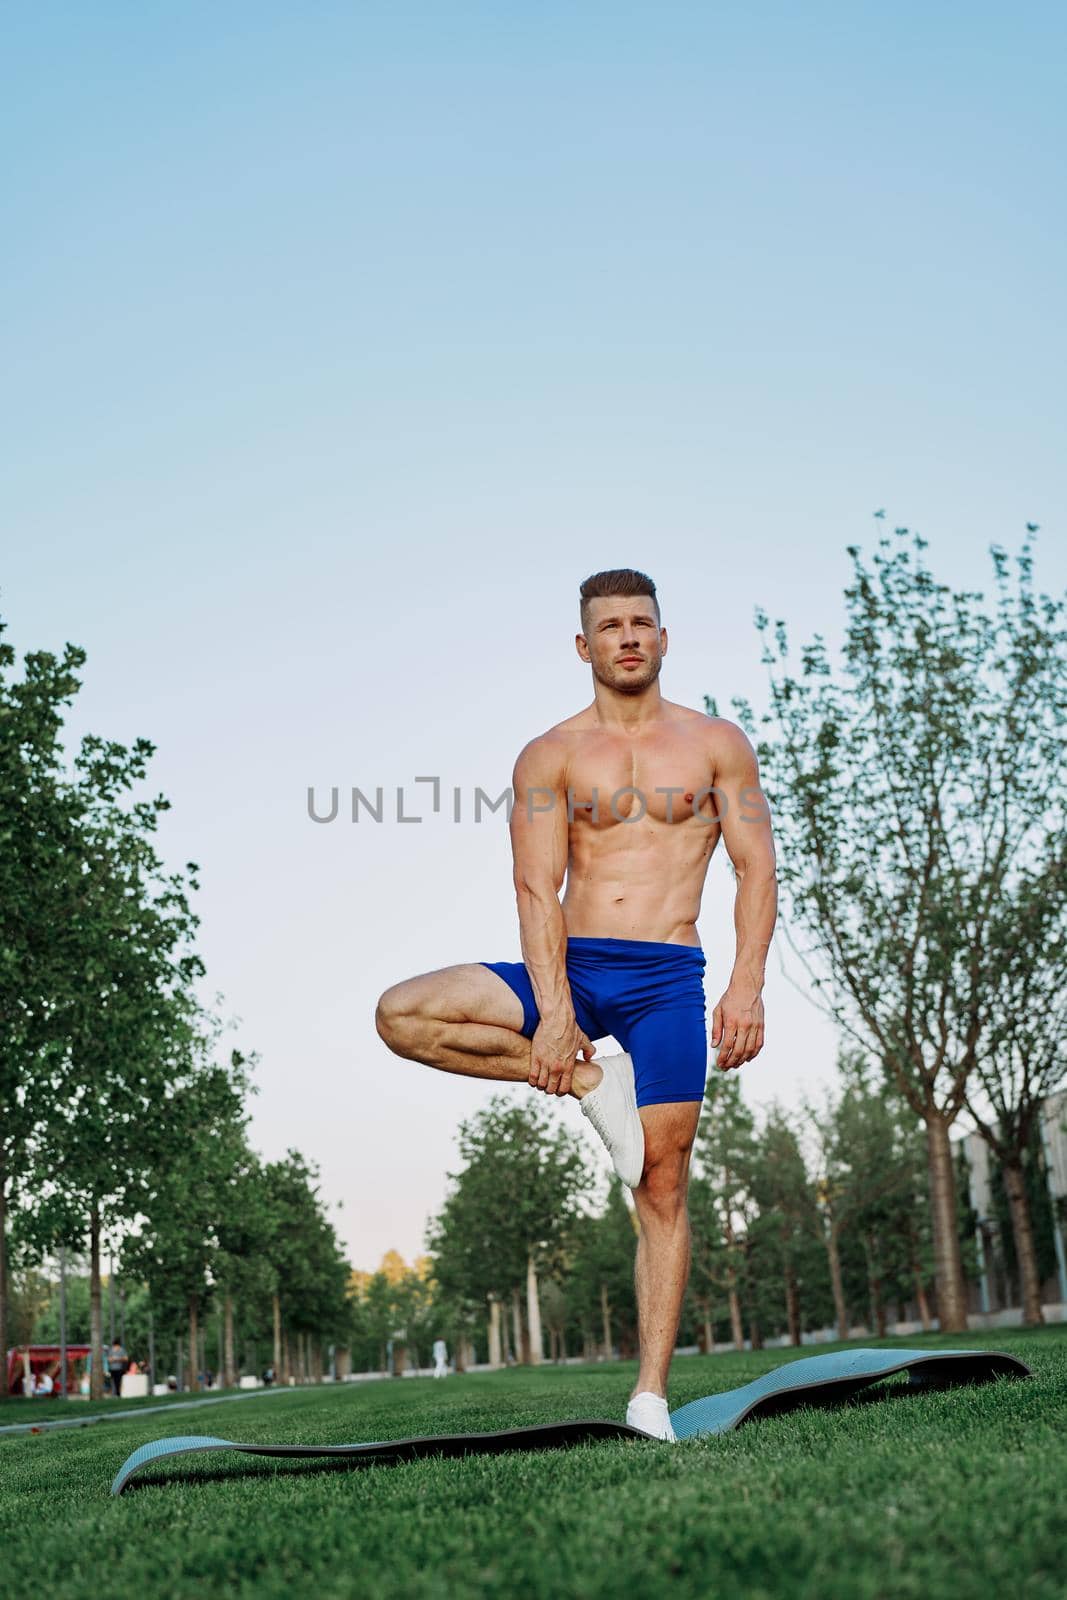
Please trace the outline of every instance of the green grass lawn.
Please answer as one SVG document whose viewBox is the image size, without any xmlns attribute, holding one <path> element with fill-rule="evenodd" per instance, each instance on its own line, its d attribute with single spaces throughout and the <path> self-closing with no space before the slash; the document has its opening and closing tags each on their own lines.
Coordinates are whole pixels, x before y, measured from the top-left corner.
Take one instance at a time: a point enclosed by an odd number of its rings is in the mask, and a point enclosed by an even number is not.
<svg viewBox="0 0 1067 1600">
<path fill-rule="evenodd" d="M 348 1442 L 437 1432 L 472 1431 L 582 1416 L 621 1417 L 634 1370 L 631 1364 L 533 1370 L 291 1391 L 260 1400 L 0 1439 L 0 1544 L 4 1587 L 10 1594 L 145 1599 L 207 1594 L 334 1597 L 601 1596 L 622 1600 L 654 1595 L 879 1600 L 1012 1596 L 1010 1600 L 1061 1600 L 1067 1590 L 1067 1328 L 871 1341 L 875 1345 L 1003 1348 L 1024 1358 L 1035 1377 L 927 1394 L 904 1394 L 898 1377 L 881 1385 L 882 1398 L 753 1422 L 723 1437 L 674 1445 L 618 1441 L 568 1450 L 342 1470 L 228 1455 L 181 1458 L 167 1470 L 174 1481 L 109 1498 L 110 1480 L 130 1450 L 152 1438 L 192 1432 L 283 1442 Z M 679 1359 L 672 1382 L 671 1405 L 742 1384 L 795 1355 L 777 1351 Z"/>
</svg>

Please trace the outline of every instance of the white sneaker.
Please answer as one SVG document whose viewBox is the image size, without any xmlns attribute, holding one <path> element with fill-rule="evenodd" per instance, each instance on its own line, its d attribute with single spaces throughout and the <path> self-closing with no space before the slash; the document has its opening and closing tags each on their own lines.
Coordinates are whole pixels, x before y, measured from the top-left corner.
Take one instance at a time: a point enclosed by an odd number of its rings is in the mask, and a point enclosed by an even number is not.
<svg viewBox="0 0 1067 1600">
<path fill-rule="evenodd" d="M 643 1126 L 637 1109 L 633 1065 L 628 1053 L 624 1052 L 616 1056 L 596 1059 L 595 1064 L 602 1069 L 603 1076 L 599 1084 L 580 1100 L 580 1109 L 599 1134 L 611 1156 L 616 1173 L 627 1186 L 634 1188 L 640 1183 L 643 1172 L 645 1151 Z"/>
<path fill-rule="evenodd" d="M 626 1425 L 640 1430 L 656 1438 L 669 1442 L 678 1442 L 671 1423 L 666 1399 L 649 1392 L 640 1392 L 629 1401 L 626 1414 Z"/>
</svg>

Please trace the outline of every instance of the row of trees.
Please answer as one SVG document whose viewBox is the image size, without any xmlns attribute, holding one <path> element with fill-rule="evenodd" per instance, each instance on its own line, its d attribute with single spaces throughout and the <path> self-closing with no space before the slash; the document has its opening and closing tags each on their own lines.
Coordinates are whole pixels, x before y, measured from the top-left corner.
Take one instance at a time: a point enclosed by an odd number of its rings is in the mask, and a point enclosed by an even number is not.
<svg viewBox="0 0 1067 1600">
<path fill-rule="evenodd" d="M 88 1257 L 93 1395 L 102 1394 L 101 1252 L 121 1248 L 124 1272 L 146 1285 L 161 1332 L 181 1318 L 188 1331 L 190 1383 L 197 1385 L 198 1323 L 214 1296 L 226 1323 L 226 1370 L 234 1373 L 233 1305 L 256 1317 L 269 1305 L 276 1365 L 283 1365 L 286 1337 L 318 1337 L 346 1324 L 348 1269 L 317 1193 L 315 1172 L 293 1151 L 283 1162 L 263 1164 L 246 1143 L 249 1058 L 221 1050 L 221 1024 L 196 998 L 204 968 L 195 950 L 197 867 L 168 873 L 155 846 L 158 822 L 169 802 L 138 798 L 154 748 L 144 739 L 129 747 L 86 735 L 69 765 L 62 741 L 63 715 L 79 689 L 84 652 L 69 645 L 61 659 L 42 651 L 25 655 L 21 680 L 14 675 L 15 651 L 0 639 L 0 1353 L 8 1348 L 10 1252 L 28 1261 L 61 1251 Z M 0 1394 L 7 1388 L 6 1361 L 1 1361 Z"/>
<path fill-rule="evenodd" d="M 497 1363 L 636 1352 L 637 1314 L 633 1280 L 635 1217 L 620 1185 L 612 1181 L 605 1196 L 585 1146 L 540 1102 L 499 1096 L 459 1130 L 464 1166 L 453 1175 L 449 1197 L 429 1229 L 431 1252 L 409 1266 L 391 1250 L 376 1271 L 346 1274 L 315 1205 L 307 1203 L 313 1177 L 298 1159 L 235 1176 L 247 1192 L 230 1207 L 230 1230 L 174 1219 L 180 1234 L 215 1232 L 218 1252 L 196 1280 L 203 1368 L 214 1350 L 225 1382 L 272 1361 L 279 1376 L 321 1377 L 325 1339 L 336 1346 L 336 1372 L 428 1366 L 433 1340 L 445 1336 L 460 1368 L 476 1359 Z M 834 1325 L 842 1338 L 857 1321 L 883 1336 L 891 1315 L 931 1325 L 937 1310 L 928 1173 L 920 1122 L 854 1051 L 841 1055 L 837 1090 L 790 1113 L 773 1104 L 759 1119 L 745 1102 L 738 1077 L 712 1077 L 697 1137 L 690 1190 L 692 1267 L 680 1339 L 703 1347 L 785 1336 L 798 1344 L 805 1330 Z M 120 1329 L 130 1348 L 144 1355 L 152 1331 L 196 1361 L 197 1330 L 183 1321 L 188 1278 L 174 1286 L 180 1247 L 157 1268 L 140 1252 L 127 1257 L 137 1276 L 121 1280 Z M 1038 1141 L 1023 1159 L 1040 1280 L 1054 1274 L 1053 1211 Z M 16 1337 L 55 1340 L 57 1306 L 43 1281 L 30 1273 Z M 1003 1171 L 995 1170 L 992 1201 L 1003 1233 L 999 1269 L 1021 1283 Z M 976 1219 L 961 1197 L 957 1225 L 965 1274 L 977 1277 Z M 88 1325 L 88 1282 L 75 1279 L 70 1318 L 74 1338 Z M 963 1146 L 954 1158 L 962 1198 L 968 1188 Z"/>
<path fill-rule="evenodd" d="M 329 1345 L 346 1346 L 350 1338 L 349 1268 L 318 1194 L 317 1174 L 295 1151 L 279 1162 L 263 1163 L 245 1146 L 228 1152 L 220 1139 L 224 1163 L 212 1170 L 202 1159 L 195 1163 L 195 1186 L 184 1168 L 178 1184 L 159 1182 L 153 1207 L 110 1258 L 106 1280 L 105 1340 L 117 1332 L 132 1355 L 161 1372 L 175 1372 L 182 1387 L 199 1387 L 200 1374 L 213 1369 L 224 1384 L 234 1384 L 239 1374 L 272 1365 L 280 1380 L 321 1375 Z M 61 1330 L 60 1295 L 54 1278 L 29 1265 L 16 1277 L 9 1326 L 14 1342 L 58 1343 Z M 79 1257 L 65 1251 L 65 1330 L 69 1343 L 92 1342 L 92 1299 L 99 1291 L 90 1274 L 78 1273 Z"/>
</svg>

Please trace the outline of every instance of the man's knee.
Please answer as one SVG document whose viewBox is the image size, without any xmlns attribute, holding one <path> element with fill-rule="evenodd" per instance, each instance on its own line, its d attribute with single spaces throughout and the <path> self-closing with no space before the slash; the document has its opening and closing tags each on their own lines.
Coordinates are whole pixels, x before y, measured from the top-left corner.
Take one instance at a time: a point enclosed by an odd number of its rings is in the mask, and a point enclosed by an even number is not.
<svg viewBox="0 0 1067 1600">
<path fill-rule="evenodd" d="M 685 1151 L 647 1152 L 641 1182 L 635 1194 L 638 1205 L 642 1203 L 655 1214 L 667 1217 L 675 1216 L 685 1209 L 688 1183 L 688 1164 L 689 1152 Z"/>
<path fill-rule="evenodd" d="M 641 1183 L 635 1197 L 653 1211 L 667 1216 L 675 1214 L 685 1209 L 691 1152 L 695 1133 L 694 1118 L 687 1114 L 675 1114 L 680 1108 L 672 1107 L 652 1119 L 645 1119 L 645 1165 Z"/>
<path fill-rule="evenodd" d="M 415 1017 L 408 1004 L 404 992 L 405 985 L 401 983 L 393 986 L 382 993 L 378 1000 L 375 1013 L 375 1025 L 379 1036 L 388 1047 L 398 1053 L 404 1053 L 404 1047 L 413 1042 Z"/>
</svg>

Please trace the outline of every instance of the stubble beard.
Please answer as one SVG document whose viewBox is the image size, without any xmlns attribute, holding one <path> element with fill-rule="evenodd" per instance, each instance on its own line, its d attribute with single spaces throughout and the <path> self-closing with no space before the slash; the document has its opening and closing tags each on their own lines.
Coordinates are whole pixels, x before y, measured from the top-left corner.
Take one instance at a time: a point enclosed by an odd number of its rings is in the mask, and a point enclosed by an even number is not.
<svg viewBox="0 0 1067 1600">
<path fill-rule="evenodd" d="M 649 687 L 660 675 L 663 657 L 658 656 L 646 662 L 646 671 L 639 675 L 627 672 L 622 667 L 611 664 L 607 670 L 611 675 L 593 670 L 597 681 L 621 694 L 639 694 Z"/>
</svg>

